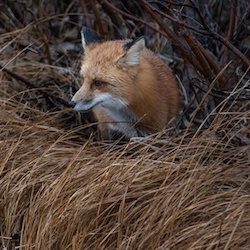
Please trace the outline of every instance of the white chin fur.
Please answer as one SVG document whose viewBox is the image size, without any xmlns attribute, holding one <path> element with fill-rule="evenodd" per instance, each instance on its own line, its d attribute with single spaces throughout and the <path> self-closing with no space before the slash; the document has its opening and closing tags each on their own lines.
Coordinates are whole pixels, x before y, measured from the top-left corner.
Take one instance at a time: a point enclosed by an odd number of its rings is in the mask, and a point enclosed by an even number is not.
<svg viewBox="0 0 250 250">
<path fill-rule="evenodd" d="M 137 121 L 137 117 L 136 116 L 132 111 L 128 109 L 128 102 L 121 98 L 118 98 L 106 93 L 107 94 L 101 94 L 96 97 L 93 101 L 89 102 L 79 101 L 73 109 L 79 112 L 87 112 L 93 108 L 95 107 L 98 108 L 102 108 L 112 119 L 116 124 L 111 123 L 107 126 L 113 130 L 118 131 L 126 135 L 128 138 L 141 136 L 141 135 L 145 133 L 141 131 L 139 136 L 137 129 L 133 128 Z"/>
</svg>

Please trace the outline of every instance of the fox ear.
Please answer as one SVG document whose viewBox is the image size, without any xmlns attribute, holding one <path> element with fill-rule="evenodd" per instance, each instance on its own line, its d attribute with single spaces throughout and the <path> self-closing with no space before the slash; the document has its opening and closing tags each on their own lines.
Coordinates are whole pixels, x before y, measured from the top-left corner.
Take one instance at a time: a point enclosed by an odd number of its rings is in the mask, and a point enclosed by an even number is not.
<svg viewBox="0 0 250 250">
<path fill-rule="evenodd" d="M 117 63 L 118 67 L 122 67 L 122 68 L 126 69 L 130 66 L 134 66 L 139 64 L 140 58 L 143 48 L 145 48 L 145 39 L 144 37 L 140 37 L 128 43 L 126 43 L 123 47 L 125 52 L 117 61 Z"/>
<path fill-rule="evenodd" d="M 81 36 L 83 48 L 85 49 L 85 47 L 89 45 L 94 43 L 98 43 L 102 42 L 101 38 L 93 31 L 84 26 L 83 25 L 81 32 Z"/>
</svg>

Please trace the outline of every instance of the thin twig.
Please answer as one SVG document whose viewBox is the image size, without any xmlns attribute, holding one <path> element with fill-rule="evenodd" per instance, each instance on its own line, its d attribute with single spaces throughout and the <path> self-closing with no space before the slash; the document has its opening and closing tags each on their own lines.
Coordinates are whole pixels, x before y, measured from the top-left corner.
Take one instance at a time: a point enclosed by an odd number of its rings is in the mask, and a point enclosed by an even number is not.
<svg viewBox="0 0 250 250">
<path fill-rule="evenodd" d="M 203 26 L 204 26 L 205 30 L 207 30 L 207 31 L 210 35 L 211 36 L 220 42 L 224 45 L 236 55 L 246 66 L 250 67 L 250 60 L 240 51 L 224 37 L 219 34 L 210 28 L 206 23 L 203 17 L 200 12 L 198 7 L 193 3 L 197 13 L 198 14 Z M 192 0 L 190 1 L 193 2 Z"/>
<path fill-rule="evenodd" d="M 236 0 L 234 4 L 233 1 L 233 0 L 231 2 L 231 6 L 230 15 L 228 31 L 227 36 L 227 40 L 230 41 L 232 40 L 235 28 L 236 14 L 236 9 L 235 4 L 237 4 L 237 2 Z M 228 55 L 228 53 L 229 49 L 227 47 L 223 46 L 222 49 L 223 52 L 220 54 L 224 55 L 222 57 L 222 61 L 224 65 L 228 60 L 229 53 Z"/>
<path fill-rule="evenodd" d="M 66 105 L 64 106 L 70 107 L 70 104 L 69 106 L 68 101 L 66 101 L 63 99 L 52 94 L 51 93 L 51 92 L 44 90 L 40 88 L 26 79 L 19 75 L 7 69 L 0 65 L 0 70 L 1 70 L 9 75 L 15 79 L 22 82 L 27 86 L 30 88 L 33 88 L 47 96 L 52 98 L 56 100 L 61 104 Z"/>
<path fill-rule="evenodd" d="M 50 52 L 49 45 L 47 37 L 41 29 L 38 23 L 38 21 L 35 14 L 34 15 L 33 11 L 27 8 L 27 11 L 32 15 L 35 25 L 36 28 L 42 39 L 44 43 L 46 53 L 49 64 L 52 65 L 51 53 Z"/>
<path fill-rule="evenodd" d="M 89 0 L 89 3 L 96 19 L 96 21 L 98 28 L 100 34 L 103 35 L 104 35 L 104 33 L 102 21 L 100 15 L 96 6 L 95 0 Z"/>
<path fill-rule="evenodd" d="M 85 23 L 87 27 L 90 27 L 91 23 L 89 17 L 87 8 L 84 0 L 79 0 L 82 10 L 82 11 L 84 14 L 85 19 Z"/>
<path fill-rule="evenodd" d="M 169 29 L 167 25 L 164 24 L 160 18 L 151 8 L 151 7 L 146 1 L 142 0 L 141 0 L 144 10 L 151 16 L 153 20 L 157 22 L 158 24 L 166 34 L 167 36 L 175 46 L 177 46 L 182 54 L 189 62 L 193 64 L 195 68 L 199 70 L 201 72 L 203 72 L 203 70 L 200 64 L 192 54 L 191 52 L 190 54 L 190 50 L 186 49 L 184 45 L 178 37 Z"/>
<path fill-rule="evenodd" d="M 105 4 L 103 0 L 98 0 L 98 2 L 99 2 L 103 9 L 107 14 L 110 18 L 112 22 L 112 23 L 116 28 L 115 27 L 114 31 L 118 37 L 122 37 L 121 32 L 119 29 L 120 25 L 121 25 L 121 21 L 119 17 L 119 16 L 115 10 L 114 12 L 114 9 L 109 7 Z"/>
<path fill-rule="evenodd" d="M 185 39 L 196 55 L 199 59 L 198 60 L 202 63 L 204 70 L 203 72 L 205 76 L 206 76 L 209 71 L 211 71 L 208 67 L 207 63 L 204 61 L 204 57 L 206 59 L 210 66 L 213 70 L 216 76 L 220 71 L 220 69 L 217 64 L 214 60 L 209 54 L 199 41 L 197 40 L 195 36 L 183 29 L 184 27 L 188 30 L 190 31 L 191 30 L 199 34 L 208 36 L 208 32 L 204 30 L 198 29 L 187 24 L 183 21 L 181 21 L 170 15 L 165 13 L 158 9 L 154 9 L 154 11 L 158 13 L 165 18 L 166 18 L 172 21 L 172 23 L 178 27 L 182 30 L 184 30 L 179 33 L 182 33 L 185 38 Z M 224 86 L 225 86 L 225 82 L 221 77 L 219 80 L 222 84 Z M 157 4 L 161 5 L 161 7 L 166 8 L 162 3 L 157 2 Z M 183 5 L 186 6 L 191 7 L 193 6 L 187 5 Z M 207 75 L 208 79 L 212 77 L 208 76 Z M 172 4 L 172 2 L 168 1 L 169 2 Z"/>
<path fill-rule="evenodd" d="M 107 7 L 111 8 L 118 13 L 127 18 L 131 20 L 133 20 L 143 24 L 148 27 L 152 30 L 164 36 L 165 38 L 166 34 L 164 32 L 158 29 L 151 25 L 147 22 L 141 19 L 127 13 L 121 10 L 110 3 L 106 0 L 102 0 L 102 3 L 106 5 Z"/>
</svg>

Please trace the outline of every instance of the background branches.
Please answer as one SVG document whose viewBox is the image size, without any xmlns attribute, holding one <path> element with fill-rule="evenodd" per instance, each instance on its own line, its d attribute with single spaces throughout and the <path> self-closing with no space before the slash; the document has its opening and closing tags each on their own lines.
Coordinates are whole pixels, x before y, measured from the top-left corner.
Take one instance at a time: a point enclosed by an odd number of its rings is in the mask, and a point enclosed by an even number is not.
<svg viewBox="0 0 250 250">
<path fill-rule="evenodd" d="M 2 0 L 0 4 L 0 183 L 0 249 L 44 250 L 65 249 L 110 249 L 184 250 L 203 249 L 250 249 L 250 170 L 249 166 L 250 152 L 250 82 L 249 78 L 250 14 L 249 0 L 187 0 L 183 1 L 117 0 L 28 0 L 24 1 Z M 81 84 L 79 73 L 82 56 L 80 29 L 84 25 L 94 30 L 105 39 L 116 39 L 133 38 L 144 35 L 150 48 L 171 67 L 179 83 L 182 108 L 176 122 L 158 133 L 139 140 L 117 145 L 96 141 L 96 124 L 91 114 L 78 114 L 68 107 L 68 102 Z"/>
</svg>

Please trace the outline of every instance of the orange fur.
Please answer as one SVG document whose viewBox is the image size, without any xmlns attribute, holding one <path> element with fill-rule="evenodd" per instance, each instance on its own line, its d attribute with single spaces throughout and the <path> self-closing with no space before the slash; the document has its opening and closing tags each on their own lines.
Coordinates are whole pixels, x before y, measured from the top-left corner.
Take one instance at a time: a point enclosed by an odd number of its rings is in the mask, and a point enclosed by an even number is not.
<svg viewBox="0 0 250 250">
<path fill-rule="evenodd" d="M 77 92 L 71 100 L 76 104 L 82 101 L 82 106 L 76 107 L 76 111 L 80 111 L 83 106 L 86 112 L 89 106 L 92 109 L 99 123 L 99 127 L 102 133 L 102 138 L 107 138 L 107 131 L 111 130 L 117 130 L 123 134 L 128 138 L 135 136 L 145 135 L 159 131 L 165 127 L 171 119 L 177 115 L 179 108 L 179 97 L 177 84 L 175 78 L 168 66 L 151 51 L 144 47 L 144 41 L 138 41 L 127 50 L 123 46 L 131 41 L 129 40 L 119 40 L 92 44 L 84 46 L 84 57 L 80 73 L 83 85 Z M 126 131 L 129 126 L 133 130 L 131 133 Z M 96 103 L 92 104 L 92 100 L 96 98 Z M 116 108 L 117 101 L 117 110 L 111 110 Z M 93 84 L 96 80 L 97 83 Z M 126 126 L 123 124 L 128 123 Z"/>
</svg>

